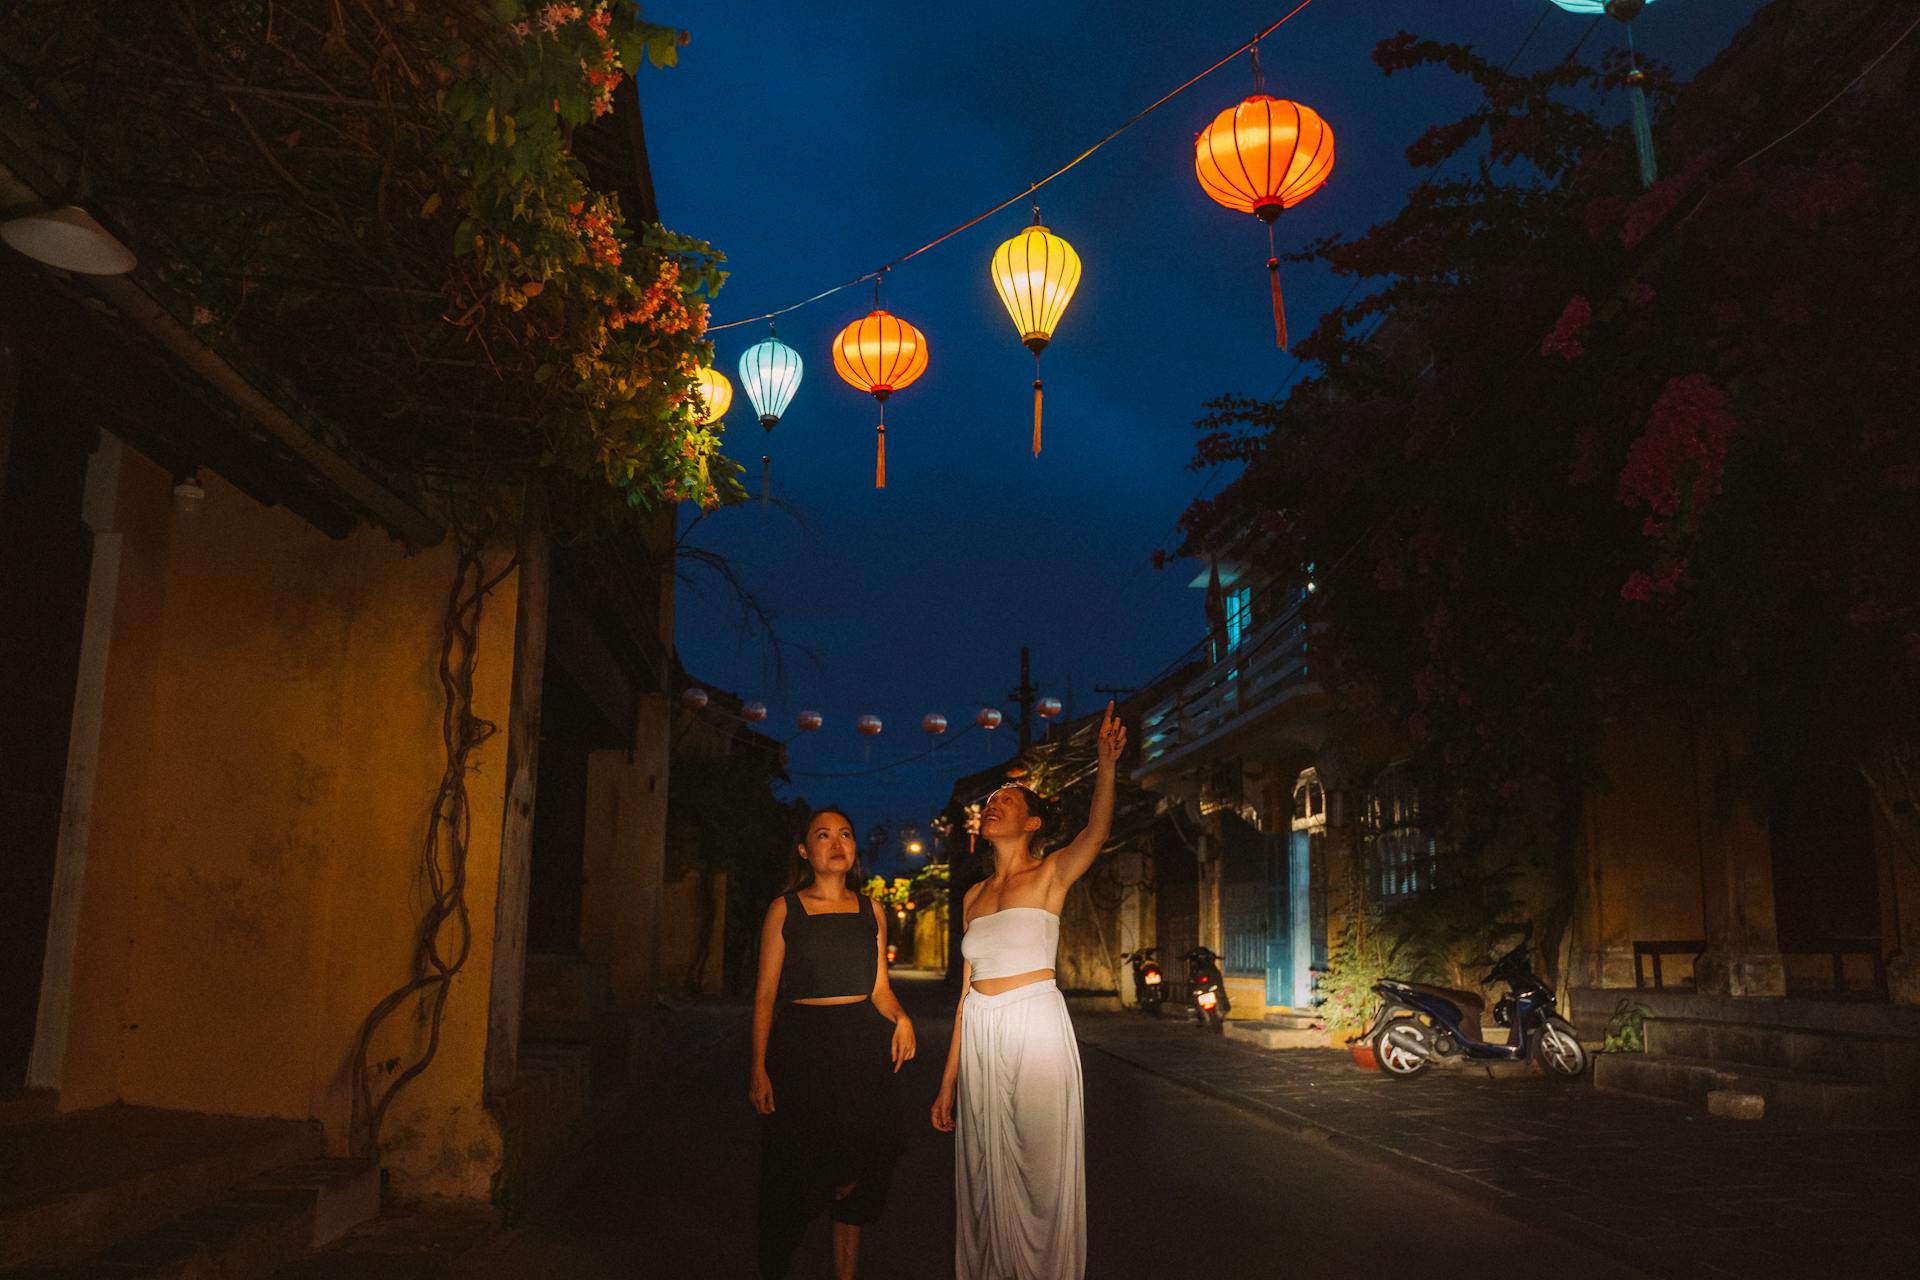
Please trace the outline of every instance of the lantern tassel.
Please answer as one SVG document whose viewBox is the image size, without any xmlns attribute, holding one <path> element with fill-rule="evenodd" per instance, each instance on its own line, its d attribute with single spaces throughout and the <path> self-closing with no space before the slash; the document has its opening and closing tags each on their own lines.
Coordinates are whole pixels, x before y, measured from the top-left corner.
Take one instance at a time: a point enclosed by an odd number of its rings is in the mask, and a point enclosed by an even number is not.
<svg viewBox="0 0 1920 1280">
<path fill-rule="evenodd" d="M 877 440 L 876 472 L 875 489 L 886 489 L 886 457 L 884 420 L 878 427 Z"/>
<path fill-rule="evenodd" d="M 770 455 L 763 455 L 763 465 L 761 495 L 761 505 L 766 508 L 770 503 Z"/>
<path fill-rule="evenodd" d="M 1288 346 L 1288 334 L 1279 275 L 1279 262 L 1277 257 L 1270 257 L 1267 264 L 1270 277 L 1270 289 L 1277 347 L 1282 350 L 1286 350 Z"/>
<path fill-rule="evenodd" d="M 1037 377 L 1033 384 L 1034 397 L 1033 404 L 1033 427 L 1032 452 L 1035 459 L 1040 456 L 1042 448 L 1042 382 Z"/>
<path fill-rule="evenodd" d="M 1643 187 L 1650 188 L 1657 181 L 1657 162 L 1651 130 L 1648 104 L 1642 85 L 1645 76 L 1637 68 L 1629 74 L 1629 89 L 1632 117 L 1632 126 L 1638 161 L 1639 172 Z"/>
</svg>

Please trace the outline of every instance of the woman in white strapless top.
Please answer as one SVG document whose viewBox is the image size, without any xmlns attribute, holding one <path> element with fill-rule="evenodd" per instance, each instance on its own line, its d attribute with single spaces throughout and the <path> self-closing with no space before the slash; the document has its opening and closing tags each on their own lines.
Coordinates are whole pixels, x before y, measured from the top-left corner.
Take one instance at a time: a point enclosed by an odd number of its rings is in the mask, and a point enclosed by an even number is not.
<svg viewBox="0 0 1920 1280">
<path fill-rule="evenodd" d="M 1098 737 L 1098 768 L 1088 824 L 1071 842 L 1044 858 L 1033 847 L 1045 837 L 1046 803 L 1023 786 L 1005 786 L 988 798 L 979 830 L 994 848 L 994 872 L 965 895 L 963 988 L 940 1092 L 931 1110 L 934 1127 L 956 1133 L 956 1269 L 958 1280 L 1079 1280 L 1085 1269 L 1084 1143 L 1080 1061 L 1067 1009 L 1053 979 L 1062 910 L 1069 887 L 1089 869 L 1108 838 L 1114 804 L 1117 762 L 1127 735 L 1109 703 Z"/>
</svg>

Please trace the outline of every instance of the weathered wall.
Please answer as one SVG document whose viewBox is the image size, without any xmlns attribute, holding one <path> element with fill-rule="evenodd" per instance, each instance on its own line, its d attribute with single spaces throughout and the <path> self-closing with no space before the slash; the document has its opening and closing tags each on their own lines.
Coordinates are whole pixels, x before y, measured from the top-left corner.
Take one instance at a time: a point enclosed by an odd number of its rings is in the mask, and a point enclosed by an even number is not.
<svg viewBox="0 0 1920 1280">
<path fill-rule="evenodd" d="M 665 988 L 695 994 L 719 994 L 723 987 L 728 878 L 725 873 L 714 873 L 711 890 L 711 938 L 703 961 L 689 983 L 689 974 L 695 961 L 702 912 L 700 875 L 695 870 L 663 885 L 660 927 L 660 970 Z"/>
<path fill-rule="evenodd" d="M 633 748 L 595 751 L 588 758 L 586 837 L 582 868 L 588 885 L 581 908 L 581 947 L 584 957 L 607 966 L 616 1007 L 632 1011 L 651 1009 L 662 987 L 661 929 L 668 791 L 668 736 L 671 714 L 664 694 L 650 692 L 639 697 Z"/>
<path fill-rule="evenodd" d="M 70 1109 L 115 1102 L 322 1121 L 332 1150 L 346 1150 L 351 1109 L 349 1058 L 368 1008 L 409 975 L 415 933 L 427 895 L 420 857 L 429 809 L 444 764 L 436 660 L 454 556 L 446 547 L 411 556 L 376 530 L 333 542 L 283 510 L 262 508 L 213 475 L 199 516 L 172 511 L 169 475 L 132 453 L 122 472 L 117 521 L 124 538 L 60 1105 Z M 434 1065 L 404 1091 L 387 1119 L 388 1164 L 403 1192 L 485 1197 L 498 1155 L 498 1139 L 480 1104 L 502 793 L 503 732 L 474 753 L 466 898 L 474 942 L 464 970 L 452 987 Z M 474 711 L 506 727 L 516 581 L 508 574 L 486 604 Z M 418 1020 L 402 1015 L 376 1044 L 376 1060 L 412 1060 L 425 1036 Z"/>
<path fill-rule="evenodd" d="M 1063 989 L 1094 991 L 1121 991 L 1124 998 L 1130 998 L 1130 968 L 1119 960 L 1121 955 L 1139 945 L 1143 934 L 1152 946 L 1154 902 L 1146 854 L 1136 849 L 1102 855 L 1068 894 L 1064 905 L 1055 979 Z"/>
<path fill-rule="evenodd" d="M 1588 789 L 1585 803 L 1572 974 L 1577 985 L 1634 986 L 1633 941 L 1704 939 L 1708 934 L 1702 906 L 1700 841 L 1706 821 L 1689 726 L 1680 716 L 1648 712 L 1619 718 L 1605 727 L 1599 763 L 1604 782 Z M 1668 983 L 1692 976 L 1689 959 L 1671 956 L 1663 962 Z"/>
</svg>

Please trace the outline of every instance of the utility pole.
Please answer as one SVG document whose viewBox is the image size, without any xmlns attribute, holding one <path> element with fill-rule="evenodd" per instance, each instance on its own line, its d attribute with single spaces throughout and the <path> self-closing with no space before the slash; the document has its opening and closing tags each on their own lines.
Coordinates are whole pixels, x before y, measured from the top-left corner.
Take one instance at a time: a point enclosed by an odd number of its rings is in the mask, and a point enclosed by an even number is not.
<svg viewBox="0 0 1920 1280">
<path fill-rule="evenodd" d="M 1010 700 L 1020 707 L 1020 747 L 1023 752 L 1032 745 L 1031 711 L 1037 699 L 1037 690 L 1033 687 L 1030 677 L 1030 657 L 1028 647 L 1022 646 L 1020 653 L 1020 684 L 1009 696 Z"/>
</svg>

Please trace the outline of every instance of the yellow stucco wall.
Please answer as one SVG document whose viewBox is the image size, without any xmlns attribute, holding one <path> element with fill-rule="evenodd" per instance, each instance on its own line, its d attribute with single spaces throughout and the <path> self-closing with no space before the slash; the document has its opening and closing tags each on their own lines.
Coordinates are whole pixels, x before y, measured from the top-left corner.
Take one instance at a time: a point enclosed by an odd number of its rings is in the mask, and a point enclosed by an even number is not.
<svg viewBox="0 0 1920 1280">
<path fill-rule="evenodd" d="M 282 509 L 265 509 L 206 472 L 207 500 L 197 517 L 172 511 L 169 475 L 130 452 L 123 472 L 117 519 L 126 541 L 113 632 L 61 1103 L 69 1109 L 114 1102 L 322 1121 L 331 1150 L 346 1150 L 350 1115 L 349 1062 L 358 1027 L 371 1005 L 409 975 L 415 931 L 428 895 L 421 866 L 422 838 L 443 765 L 436 656 L 453 559 L 447 546 L 410 556 L 383 533 L 363 528 L 343 542 L 329 539 Z M 473 755 L 467 897 L 473 947 L 450 995 L 434 1065 L 403 1092 L 386 1120 L 387 1160 L 397 1187 L 426 1194 L 486 1196 L 499 1140 L 480 1104 L 515 607 L 515 578 L 496 585 L 483 618 L 474 710 L 503 730 Z M 422 1021 L 402 1014 L 376 1043 L 374 1059 L 411 1061 L 425 1037 Z"/>
<path fill-rule="evenodd" d="M 948 961 L 949 936 L 948 929 L 947 904 L 944 900 L 915 912 L 912 917 L 912 941 L 907 954 L 899 957 L 898 962 L 922 969 L 944 972 Z"/>
</svg>

